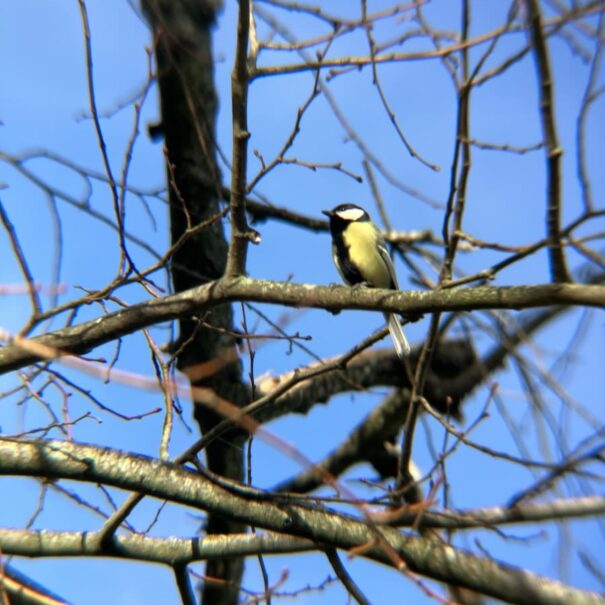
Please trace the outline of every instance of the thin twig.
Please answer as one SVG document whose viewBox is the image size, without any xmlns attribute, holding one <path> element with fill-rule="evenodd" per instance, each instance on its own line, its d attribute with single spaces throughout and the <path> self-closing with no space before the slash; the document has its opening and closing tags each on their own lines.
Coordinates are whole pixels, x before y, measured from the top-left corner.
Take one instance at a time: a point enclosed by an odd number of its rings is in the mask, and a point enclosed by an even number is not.
<svg viewBox="0 0 605 605">
<path fill-rule="evenodd" d="M 360 605 L 371 605 L 369 600 L 365 596 L 346 569 L 342 563 L 335 548 L 327 548 L 325 551 L 326 556 L 335 573 L 347 591 L 355 600 Z"/>
<path fill-rule="evenodd" d="M 361 4 L 362 8 L 362 20 L 366 34 L 370 53 L 373 81 L 382 104 L 396 132 L 409 154 L 414 158 L 419 160 L 423 165 L 436 172 L 440 170 L 439 166 L 430 162 L 420 155 L 410 143 L 403 132 L 396 115 L 391 106 L 387 98 L 379 77 L 376 62 L 376 42 L 372 30 L 372 26 L 368 19 L 367 10 L 367 0 L 362 0 Z"/>
<path fill-rule="evenodd" d="M 87 81 L 90 109 L 101 154 L 109 185 L 111 191 L 119 238 L 121 254 L 120 264 L 122 273 L 126 260 L 132 268 L 133 264 L 127 251 L 125 243 L 124 224 L 120 204 L 116 181 L 111 166 L 97 108 L 95 93 L 93 73 L 93 65 L 91 35 L 87 9 L 85 0 L 78 0 L 80 11 L 85 42 L 86 70 Z"/>
<path fill-rule="evenodd" d="M 248 141 L 250 137 L 247 122 L 247 102 L 249 79 L 248 47 L 251 15 L 249 0 L 240 0 L 239 7 L 237 30 L 236 56 L 231 78 L 233 147 L 232 162 L 231 197 L 230 203 L 231 215 L 231 237 L 225 274 L 233 276 L 245 273 L 248 242 L 254 240 L 247 223 L 245 205 Z"/>
<path fill-rule="evenodd" d="M 526 0 L 528 25 L 531 35 L 539 85 L 541 122 L 546 151 L 547 167 L 547 199 L 546 230 L 550 239 L 548 249 L 552 282 L 569 282 L 570 277 L 564 252 L 561 234 L 562 191 L 561 184 L 562 179 L 561 162 L 563 151 L 558 138 L 553 93 L 553 79 L 548 50 L 544 34 L 539 0 Z"/>
<path fill-rule="evenodd" d="M 576 125 L 576 137 L 577 171 L 581 187 L 583 204 L 587 212 L 593 210 L 594 206 L 592 195 L 591 185 L 588 174 L 588 168 L 586 158 L 586 130 L 589 111 L 592 105 L 605 91 L 605 86 L 596 89 L 605 47 L 605 43 L 602 38 L 605 33 L 605 14 L 601 13 L 599 20 L 597 45 L 591 65 L 588 79 Z"/>
<path fill-rule="evenodd" d="M 38 294 L 38 288 L 35 283 L 34 278 L 18 238 L 16 230 L 7 213 L 1 201 L 0 202 L 0 219 L 8 235 L 13 251 L 22 274 L 24 278 L 29 296 L 32 309 L 32 316 L 30 323 L 42 312 L 42 308 Z"/>
</svg>

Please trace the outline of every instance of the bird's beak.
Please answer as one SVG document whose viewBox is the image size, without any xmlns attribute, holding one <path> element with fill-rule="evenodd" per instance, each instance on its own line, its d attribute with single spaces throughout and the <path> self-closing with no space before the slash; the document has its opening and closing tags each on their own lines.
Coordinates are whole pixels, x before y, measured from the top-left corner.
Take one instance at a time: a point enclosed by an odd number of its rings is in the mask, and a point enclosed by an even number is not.
<svg viewBox="0 0 605 605">
<path fill-rule="evenodd" d="M 329 217 L 333 216 L 333 211 L 329 210 L 322 210 L 321 212 L 325 215 Z"/>
</svg>

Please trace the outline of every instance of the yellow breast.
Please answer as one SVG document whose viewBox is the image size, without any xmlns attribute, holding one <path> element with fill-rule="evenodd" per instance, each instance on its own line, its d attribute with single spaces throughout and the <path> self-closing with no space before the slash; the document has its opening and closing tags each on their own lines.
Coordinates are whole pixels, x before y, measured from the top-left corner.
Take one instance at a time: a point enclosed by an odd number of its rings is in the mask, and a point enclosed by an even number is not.
<svg viewBox="0 0 605 605">
<path fill-rule="evenodd" d="M 372 223 L 368 222 L 351 223 L 342 235 L 345 243 L 348 248 L 351 261 L 357 266 L 367 282 L 374 287 L 387 288 L 391 287 L 391 278 L 387 266 L 378 252 L 377 247 L 377 240 L 379 236 L 377 229 Z"/>
</svg>

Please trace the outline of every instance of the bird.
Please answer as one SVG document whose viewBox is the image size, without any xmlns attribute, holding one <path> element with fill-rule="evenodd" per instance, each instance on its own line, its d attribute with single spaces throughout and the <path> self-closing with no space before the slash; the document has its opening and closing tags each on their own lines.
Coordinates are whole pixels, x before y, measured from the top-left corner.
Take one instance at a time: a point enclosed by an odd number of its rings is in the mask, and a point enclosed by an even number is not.
<svg viewBox="0 0 605 605">
<path fill-rule="evenodd" d="M 368 213 L 360 206 L 349 203 L 337 205 L 331 210 L 321 210 L 329 219 L 332 242 L 332 256 L 337 269 L 345 284 L 350 286 L 365 285 L 370 287 L 399 290 L 394 266 L 384 240 L 378 228 L 372 221 Z M 398 356 L 403 361 L 410 352 L 410 346 L 405 336 L 396 314 L 385 312 L 384 316 Z"/>
</svg>

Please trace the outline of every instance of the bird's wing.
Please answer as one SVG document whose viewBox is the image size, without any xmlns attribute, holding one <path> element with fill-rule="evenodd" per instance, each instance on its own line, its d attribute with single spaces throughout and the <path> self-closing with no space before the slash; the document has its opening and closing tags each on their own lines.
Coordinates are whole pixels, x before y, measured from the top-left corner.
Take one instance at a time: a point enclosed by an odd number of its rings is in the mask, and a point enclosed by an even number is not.
<svg viewBox="0 0 605 605">
<path fill-rule="evenodd" d="M 405 360 L 410 353 L 411 349 L 408 341 L 399 322 L 397 315 L 392 313 L 385 313 L 384 315 L 398 356 L 401 360 Z M 391 279 L 393 289 L 399 289 L 395 268 L 384 240 L 381 236 L 377 241 L 377 248 L 382 259 L 385 264 Z"/>
<path fill-rule="evenodd" d="M 377 247 L 380 255 L 386 266 L 392 282 L 392 289 L 399 289 L 397 277 L 395 268 L 384 239 L 380 238 L 377 241 Z"/>
</svg>

